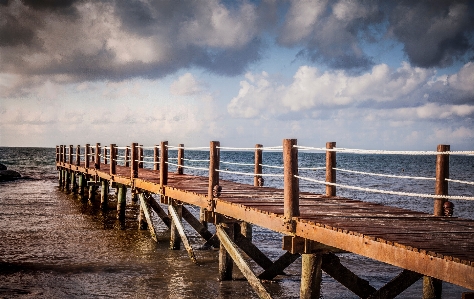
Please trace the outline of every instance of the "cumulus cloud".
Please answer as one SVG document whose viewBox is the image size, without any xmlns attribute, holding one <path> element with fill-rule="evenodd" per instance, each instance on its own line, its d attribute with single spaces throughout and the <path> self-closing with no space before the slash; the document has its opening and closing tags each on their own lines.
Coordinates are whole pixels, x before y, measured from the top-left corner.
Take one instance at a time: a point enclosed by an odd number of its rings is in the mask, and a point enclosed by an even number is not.
<svg viewBox="0 0 474 299">
<path fill-rule="evenodd" d="M 371 71 L 360 75 L 353 75 L 344 71 L 330 71 L 320 72 L 316 67 L 304 66 L 300 67 L 295 74 L 291 83 L 285 85 L 276 81 L 272 81 L 268 74 L 246 74 L 246 80 L 240 82 L 241 87 L 238 95 L 234 97 L 228 105 L 228 111 L 233 117 L 252 118 L 257 118 L 270 113 L 275 117 L 296 112 L 302 117 L 312 117 L 319 114 L 314 112 L 322 110 L 348 108 L 364 108 L 367 104 L 376 109 L 404 109 L 402 114 L 410 113 L 414 117 L 420 119 L 444 119 L 452 117 L 467 117 L 473 114 L 474 104 L 471 99 L 474 92 L 474 86 L 467 83 L 474 74 L 474 69 L 469 62 L 456 74 L 450 76 L 437 78 L 434 71 L 411 66 L 407 63 L 403 63 L 398 69 L 391 69 L 385 64 L 375 65 Z M 470 94 L 471 102 L 460 104 L 460 99 L 464 98 Z M 445 98 L 448 93 L 450 98 Z"/>
<path fill-rule="evenodd" d="M 173 82 L 170 87 L 170 93 L 174 95 L 188 95 L 199 94 L 202 90 L 202 89 L 199 83 L 194 76 L 190 73 L 186 73 Z"/>
</svg>

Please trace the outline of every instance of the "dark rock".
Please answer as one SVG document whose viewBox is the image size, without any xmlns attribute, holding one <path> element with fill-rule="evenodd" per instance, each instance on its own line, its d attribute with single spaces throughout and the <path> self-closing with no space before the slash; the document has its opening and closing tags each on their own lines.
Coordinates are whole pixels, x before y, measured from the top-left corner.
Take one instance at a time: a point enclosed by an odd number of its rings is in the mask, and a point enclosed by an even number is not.
<svg viewBox="0 0 474 299">
<path fill-rule="evenodd" d="M 21 178 L 21 174 L 15 171 L 11 170 L 0 170 L 0 181 L 9 181 Z"/>
<path fill-rule="evenodd" d="M 5 165 L 0 163 L 0 170 L 7 170 L 7 166 L 5 166 Z"/>
</svg>

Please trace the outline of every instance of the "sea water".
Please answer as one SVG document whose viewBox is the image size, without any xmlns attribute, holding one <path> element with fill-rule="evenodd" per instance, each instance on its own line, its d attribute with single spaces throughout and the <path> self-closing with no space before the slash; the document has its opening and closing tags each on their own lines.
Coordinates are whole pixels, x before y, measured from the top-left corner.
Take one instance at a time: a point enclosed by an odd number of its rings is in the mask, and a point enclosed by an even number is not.
<svg viewBox="0 0 474 299">
<path fill-rule="evenodd" d="M 258 298 L 235 266 L 234 281 L 218 282 L 218 250 L 195 250 L 199 265 L 193 264 L 184 250 L 169 250 L 169 230 L 154 216 L 158 229 L 158 243 L 154 242 L 147 231 L 140 231 L 137 224 L 138 206 L 131 201 L 128 194 L 125 226 L 118 222 L 114 209 L 104 212 L 95 204 L 84 202 L 59 190 L 55 159 L 55 149 L 35 148 L 0 148 L 0 162 L 21 173 L 23 179 L 0 183 L 0 298 Z M 436 156 L 337 154 L 337 168 L 364 172 L 423 177 L 435 177 Z M 380 177 L 337 171 L 337 182 L 344 185 L 361 186 L 374 189 L 433 194 L 435 181 Z M 353 254 L 340 254 L 341 262 L 377 289 L 400 273 L 401 269 Z M 429 213 L 433 211 L 433 199 L 361 192 L 338 187 L 337 194 L 341 196 Z M 286 275 L 264 284 L 275 298 L 299 298 L 301 260 L 297 261 L 285 270 Z M 270 259 L 275 260 L 284 253 L 281 249 L 281 235 L 258 227 L 254 226 L 253 241 Z M 450 156 L 450 178 L 474 182 L 474 156 Z M 324 273 L 322 285 L 322 298 L 358 298 Z M 253 164 L 253 152 L 221 151 L 221 162 Z M 299 167 L 311 168 L 324 166 L 325 154 L 299 152 Z M 453 216 L 474 219 L 474 202 L 457 200 Z M 474 196 L 474 185 L 450 183 L 449 195 Z M 465 289 L 448 283 L 443 283 L 443 298 L 459 298 Z M 263 165 L 282 166 L 281 152 L 263 152 Z M 253 176 L 221 172 L 220 178 L 253 185 Z M 422 285 L 420 280 L 401 294 L 398 298 L 421 298 Z M 301 180 L 299 189 L 316 193 L 325 193 L 325 186 Z M 253 166 L 221 163 L 221 170 L 252 173 Z M 324 169 L 300 170 L 300 176 L 324 181 Z M 198 249 L 204 242 L 189 226 L 185 226 L 193 248 Z M 186 151 L 186 159 L 205 160 L 210 157 L 207 151 Z M 284 180 L 280 177 L 265 177 L 265 185 L 281 188 Z M 264 173 L 283 174 L 283 169 L 263 166 Z M 185 161 L 185 165 L 207 168 L 206 162 Z M 186 169 L 186 173 L 206 175 L 202 170 Z M 257 274 L 263 270 L 251 262 Z M 170 151 L 171 160 L 176 157 L 176 152 Z M 196 215 L 198 209 L 187 206 Z M 145 151 L 145 155 L 151 156 L 151 151 Z M 153 167 L 147 163 L 145 167 Z"/>
</svg>

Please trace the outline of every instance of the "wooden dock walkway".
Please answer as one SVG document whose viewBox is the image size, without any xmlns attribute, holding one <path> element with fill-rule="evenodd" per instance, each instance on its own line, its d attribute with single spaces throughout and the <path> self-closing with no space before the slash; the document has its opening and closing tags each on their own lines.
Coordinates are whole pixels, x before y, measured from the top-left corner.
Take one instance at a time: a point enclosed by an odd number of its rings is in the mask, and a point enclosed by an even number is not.
<svg viewBox="0 0 474 299">
<path fill-rule="evenodd" d="M 168 172 L 167 143 L 161 143 L 160 154 L 155 150 L 155 170 L 139 168 L 140 154 L 137 146 L 132 145 L 130 153 L 130 167 L 116 165 L 116 150 L 112 144 L 109 148 L 109 164 L 101 163 L 100 145 L 96 145 L 95 163 L 89 161 L 89 154 L 80 160 L 80 150 L 74 160 L 71 145 L 68 154 L 65 146 L 57 147 L 57 166 L 60 171 L 60 185 L 73 189 L 81 195 L 88 181 L 90 186 L 102 186 L 103 192 L 107 192 L 109 186 L 131 188 L 135 194 L 141 194 L 140 199 L 146 203 L 142 206 L 146 215 L 153 209 L 166 222 L 181 222 L 171 214 L 175 212 L 187 221 L 212 245 L 220 245 L 221 278 L 226 279 L 229 267 L 229 254 L 261 298 L 271 298 L 260 280 L 273 278 L 280 273 L 299 256 L 303 256 L 301 298 L 318 298 L 321 269 L 362 298 L 393 298 L 425 275 L 426 292 L 440 293 L 440 280 L 474 290 L 474 221 L 452 217 L 438 216 L 335 196 L 335 186 L 327 185 L 327 195 L 299 192 L 298 185 L 297 154 L 290 144 L 285 152 L 284 142 L 285 189 L 258 186 L 258 171 L 255 176 L 255 186 L 219 180 L 219 143 L 210 143 L 210 177 L 196 176 L 182 173 L 182 167 L 177 174 Z M 387 285 L 377 290 L 342 265 L 335 254 L 339 252 L 351 252 L 405 269 Z M 275 262 L 269 261 L 251 242 L 251 235 L 246 235 L 240 222 L 260 226 L 283 234 L 282 247 L 288 252 Z M 243 251 L 263 268 L 263 272 L 259 276 L 243 261 L 239 261 L 239 250 Z M 335 152 L 328 150 L 326 162 L 329 169 L 326 176 L 328 182 L 335 182 L 335 174 L 331 177 L 335 163 Z M 182 204 L 188 204 L 202 208 L 202 217 L 199 221 L 188 214 Z M 217 229 L 218 242 L 205 228 L 205 222 L 214 223 Z M 169 213 L 164 212 L 151 196 L 145 194 L 160 194 L 160 203 L 169 205 Z M 261 161 L 256 152 L 256 172 Z M 124 195 L 118 199 L 118 205 L 124 204 Z M 177 242 L 187 242 L 183 234 Z M 184 165 L 181 158 L 177 164 Z M 149 220 L 148 226 L 154 226 Z M 442 159 L 447 155 L 440 155 Z"/>
</svg>

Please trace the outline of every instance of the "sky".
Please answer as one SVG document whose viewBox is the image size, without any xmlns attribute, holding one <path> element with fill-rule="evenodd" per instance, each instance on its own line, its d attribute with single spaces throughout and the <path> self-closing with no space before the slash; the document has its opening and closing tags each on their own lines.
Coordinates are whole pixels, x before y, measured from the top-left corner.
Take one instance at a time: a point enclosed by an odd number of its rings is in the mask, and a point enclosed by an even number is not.
<svg viewBox="0 0 474 299">
<path fill-rule="evenodd" d="M 380 0 L 230 1 L 206 0 L 199 1 L 161 0 L 100 1 L 78 0 L 0 0 L 0 146 L 24 146 L 53 147 L 59 144 L 115 144 L 122 146 L 135 142 L 148 146 L 167 140 L 170 145 L 207 146 L 212 139 L 228 147 L 279 146 L 284 138 L 296 138 L 301 146 L 324 147 L 326 142 L 335 141 L 338 147 L 369 149 L 414 150 L 435 150 L 438 144 L 451 144 L 451 150 L 474 150 L 474 1 L 384 1 Z"/>
</svg>

